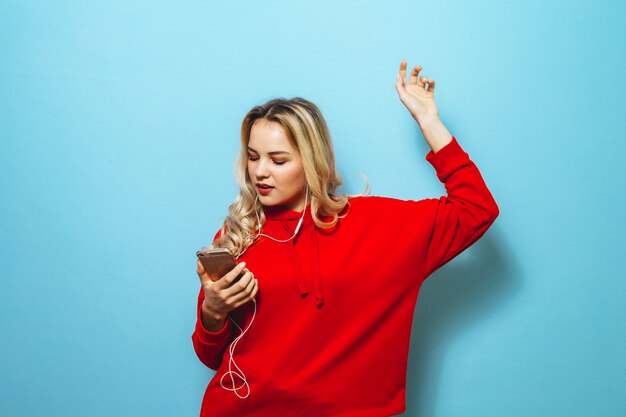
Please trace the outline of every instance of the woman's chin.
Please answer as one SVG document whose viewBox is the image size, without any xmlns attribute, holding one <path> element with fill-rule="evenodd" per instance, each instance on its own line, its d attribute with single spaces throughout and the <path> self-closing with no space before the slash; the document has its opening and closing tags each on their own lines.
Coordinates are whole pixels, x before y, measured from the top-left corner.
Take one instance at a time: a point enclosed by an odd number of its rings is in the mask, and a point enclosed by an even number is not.
<svg viewBox="0 0 626 417">
<path fill-rule="evenodd" d="M 259 194 L 259 199 L 261 203 L 265 206 L 275 206 L 280 204 L 280 202 L 277 202 L 276 199 L 270 196 L 264 196 Z"/>
<path fill-rule="evenodd" d="M 274 197 L 275 198 L 273 198 L 269 196 L 261 196 L 260 194 L 259 199 L 262 205 L 268 207 L 276 207 L 276 208 L 285 206 L 289 205 L 289 201 L 282 201 Z"/>
</svg>

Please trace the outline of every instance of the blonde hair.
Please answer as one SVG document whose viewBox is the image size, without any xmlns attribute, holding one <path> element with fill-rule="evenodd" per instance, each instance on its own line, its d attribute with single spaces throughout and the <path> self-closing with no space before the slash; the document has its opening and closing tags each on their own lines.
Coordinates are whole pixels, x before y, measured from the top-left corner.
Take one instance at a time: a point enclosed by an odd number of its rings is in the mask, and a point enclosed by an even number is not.
<svg viewBox="0 0 626 417">
<path fill-rule="evenodd" d="M 326 123 L 319 109 L 314 103 L 299 97 L 290 99 L 276 98 L 252 108 L 244 117 L 241 127 L 241 150 L 235 166 L 235 175 L 240 191 L 234 202 L 230 204 L 227 215 L 220 229 L 220 237 L 213 242 L 213 246 L 227 248 L 234 256 L 239 256 L 253 243 L 258 225 L 256 211 L 258 211 L 261 225 L 266 222 L 262 204 L 257 199 L 257 192 L 254 182 L 250 179 L 248 171 L 248 145 L 253 124 L 257 120 L 263 119 L 280 124 L 290 142 L 300 154 L 308 189 L 312 217 L 316 226 L 327 229 L 332 227 L 348 213 L 338 216 L 349 203 L 349 197 L 366 195 L 370 190 L 369 184 L 365 178 L 366 185 L 363 193 L 356 195 L 336 194 L 336 188 L 344 183 L 335 166 L 335 157 L 331 137 Z M 327 223 L 320 220 L 319 215 L 332 217 L 331 221 Z"/>
</svg>

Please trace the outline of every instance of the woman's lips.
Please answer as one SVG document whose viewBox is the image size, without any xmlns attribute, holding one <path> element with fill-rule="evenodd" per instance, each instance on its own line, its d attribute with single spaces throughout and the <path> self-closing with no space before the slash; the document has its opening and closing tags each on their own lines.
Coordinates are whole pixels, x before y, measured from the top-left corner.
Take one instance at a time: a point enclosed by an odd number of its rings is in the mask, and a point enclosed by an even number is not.
<svg viewBox="0 0 626 417">
<path fill-rule="evenodd" d="M 273 188 L 274 187 L 265 188 L 258 186 L 257 187 L 257 188 L 260 194 L 263 195 L 268 195 Z"/>
</svg>

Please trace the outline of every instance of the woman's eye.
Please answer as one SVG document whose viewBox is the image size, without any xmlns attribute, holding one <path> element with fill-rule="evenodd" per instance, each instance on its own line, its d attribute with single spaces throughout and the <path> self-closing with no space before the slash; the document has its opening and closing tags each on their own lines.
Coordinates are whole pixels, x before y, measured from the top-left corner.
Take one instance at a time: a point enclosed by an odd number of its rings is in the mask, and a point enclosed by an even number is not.
<svg viewBox="0 0 626 417">
<path fill-rule="evenodd" d="M 273 161 L 274 163 L 278 165 L 282 165 L 286 163 L 288 161 Z M 253 161 L 255 161 L 259 159 L 258 157 L 248 156 L 248 160 Z"/>
</svg>

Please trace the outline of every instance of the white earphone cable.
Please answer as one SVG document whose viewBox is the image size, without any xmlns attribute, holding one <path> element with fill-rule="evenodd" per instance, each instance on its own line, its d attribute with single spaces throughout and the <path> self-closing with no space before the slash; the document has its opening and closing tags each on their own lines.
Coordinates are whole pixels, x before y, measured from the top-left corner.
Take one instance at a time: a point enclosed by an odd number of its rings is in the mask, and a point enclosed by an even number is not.
<svg viewBox="0 0 626 417">
<path fill-rule="evenodd" d="M 256 299 L 253 298 L 254 310 L 252 318 L 245 330 L 242 330 L 240 326 L 229 316 L 229 320 L 237 326 L 242 333 L 232 341 L 229 347 L 229 353 L 230 357 L 228 366 L 229 368 L 228 372 L 225 372 L 220 379 L 220 384 L 224 389 L 232 391 L 240 398 L 247 398 L 250 394 L 251 390 L 243 372 L 237 365 L 233 357 L 235 348 L 238 342 L 248 330 L 250 328 L 256 314 Z M 292 240 L 298 232 L 303 221 L 305 215 L 308 199 L 308 184 L 307 187 L 305 197 L 305 206 L 302 215 L 294 232 L 293 236 L 285 240 L 279 240 L 260 232 L 255 235 L 253 242 L 260 236 L 265 236 L 277 242 L 283 243 Z M 227 387 L 221 382 L 226 375 L 230 375 L 233 388 Z M 233 376 L 233 373 L 243 380 L 243 385 L 234 388 L 235 382 Z M 257 217 L 257 230 L 262 230 L 258 213 L 255 199 L 255 213 Z M 243 397 L 238 394 L 238 390 L 243 388 L 243 386 L 247 386 L 247 394 Z M 236 256 L 237 260 L 252 244 L 252 243 L 243 250 L 240 254 Z M 233 364 L 239 372 L 233 371 L 232 366 Z"/>
</svg>

